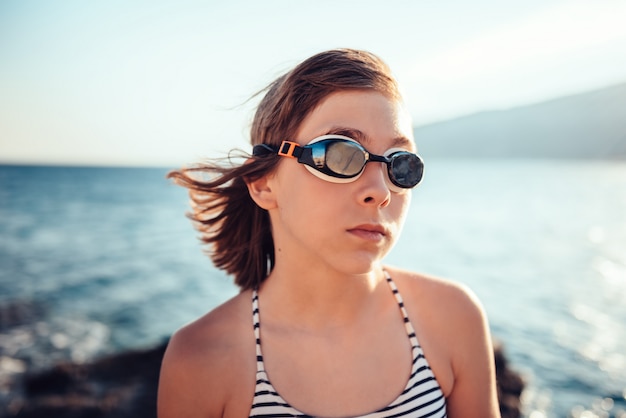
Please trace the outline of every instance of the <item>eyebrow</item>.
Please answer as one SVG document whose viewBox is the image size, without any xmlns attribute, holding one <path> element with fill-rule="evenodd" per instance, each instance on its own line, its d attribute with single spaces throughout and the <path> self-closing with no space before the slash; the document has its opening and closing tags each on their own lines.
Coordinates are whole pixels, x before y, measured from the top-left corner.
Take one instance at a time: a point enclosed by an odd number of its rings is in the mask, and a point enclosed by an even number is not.
<svg viewBox="0 0 626 418">
<path fill-rule="evenodd" d="M 372 143 L 372 139 L 370 137 L 360 130 L 346 127 L 335 127 L 328 130 L 327 135 L 340 135 L 349 137 L 356 140 L 364 146 Z M 391 148 L 397 147 L 410 149 L 414 148 L 413 141 L 408 138 L 404 136 L 399 136 L 392 139 Z"/>
</svg>

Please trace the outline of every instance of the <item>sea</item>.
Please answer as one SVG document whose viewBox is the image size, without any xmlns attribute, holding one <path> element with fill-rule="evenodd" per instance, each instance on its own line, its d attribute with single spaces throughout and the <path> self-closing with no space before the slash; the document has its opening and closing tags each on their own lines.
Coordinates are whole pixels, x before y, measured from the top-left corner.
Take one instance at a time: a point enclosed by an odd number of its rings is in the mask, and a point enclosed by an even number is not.
<svg viewBox="0 0 626 418">
<path fill-rule="evenodd" d="M 439 159 L 427 162 L 424 181 L 413 193 L 410 211 L 400 240 L 388 256 L 387 263 L 448 278 L 466 284 L 476 293 L 488 314 L 493 339 L 503 346 L 511 367 L 522 375 L 527 385 L 523 397 L 525 418 L 570 417 L 626 417 L 626 161 L 548 160 Z M 203 252 L 196 233 L 184 213 L 190 208 L 187 193 L 164 178 L 169 168 L 133 168 L 20 166 L 2 165 L 0 175 L 0 313 L 0 379 L 28 370 L 44 369 L 60 361 L 86 362 L 101 356 L 130 349 L 151 347 L 164 341 L 177 329 L 237 293 L 231 279 L 215 268 Z"/>
</svg>

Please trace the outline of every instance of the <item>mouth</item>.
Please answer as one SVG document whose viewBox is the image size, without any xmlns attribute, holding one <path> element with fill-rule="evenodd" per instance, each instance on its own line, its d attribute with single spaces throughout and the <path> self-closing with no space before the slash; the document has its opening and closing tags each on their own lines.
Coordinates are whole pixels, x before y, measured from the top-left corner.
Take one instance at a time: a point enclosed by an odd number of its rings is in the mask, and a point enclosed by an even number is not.
<svg viewBox="0 0 626 418">
<path fill-rule="evenodd" d="M 348 228 L 348 232 L 361 238 L 370 241 L 379 241 L 385 238 L 389 234 L 386 230 L 382 225 L 378 224 L 362 224 L 349 229 Z"/>
</svg>

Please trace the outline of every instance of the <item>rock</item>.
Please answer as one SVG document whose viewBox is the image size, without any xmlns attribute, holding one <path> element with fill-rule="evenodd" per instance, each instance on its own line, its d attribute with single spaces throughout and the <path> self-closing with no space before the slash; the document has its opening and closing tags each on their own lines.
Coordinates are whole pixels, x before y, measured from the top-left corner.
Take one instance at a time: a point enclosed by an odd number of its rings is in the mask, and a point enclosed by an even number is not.
<svg viewBox="0 0 626 418">
<path fill-rule="evenodd" d="M 155 348 L 128 352 L 103 358 L 90 364 L 62 363 L 46 371 L 31 375 L 27 374 L 23 380 L 23 394 L 11 400 L 5 413 L 0 412 L 0 417 L 12 417 L 29 418 L 42 417 L 69 418 L 152 418 L 156 417 L 156 399 L 160 366 L 167 343 L 163 343 Z"/>
<path fill-rule="evenodd" d="M 525 384 L 521 376 L 510 368 L 502 346 L 501 344 L 495 344 L 494 352 L 496 371 L 496 378 L 501 417 L 504 418 L 519 418 L 521 415 L 521 397 Z"/>
</svg>

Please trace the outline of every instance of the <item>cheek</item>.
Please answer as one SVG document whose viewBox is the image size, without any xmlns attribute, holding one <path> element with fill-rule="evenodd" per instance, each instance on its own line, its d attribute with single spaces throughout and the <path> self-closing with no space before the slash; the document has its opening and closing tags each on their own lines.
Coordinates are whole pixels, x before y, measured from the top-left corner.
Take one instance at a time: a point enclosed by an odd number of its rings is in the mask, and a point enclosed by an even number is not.
<svg viewBox="0 0 626 418">
<path fill-rule="evenodd" d="M 399 229 L 401 229 L 406 219 L 410 205 L 412 194 L 411 190 L 402 194 L 396 195 L 396 201 L 391 204 L 395 206 L 393 212 L 394 218 L 398 220 Z"/>
<path fill-rule="evenodd" d="M 323 192 L 319 191 L 320 185 L 316 182 L 316 178 L 306 171 L 303 166 L 294 161 L 285 160 L 277 170 L 276 180 L 277 190 L 276 188 L 277 206 L 286 216 L 298 216 L 299 213 L 311 209 L 320 203 L 320 196 L 323 196 Z"/>
</svg>

